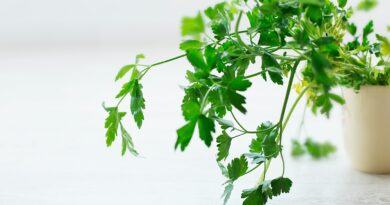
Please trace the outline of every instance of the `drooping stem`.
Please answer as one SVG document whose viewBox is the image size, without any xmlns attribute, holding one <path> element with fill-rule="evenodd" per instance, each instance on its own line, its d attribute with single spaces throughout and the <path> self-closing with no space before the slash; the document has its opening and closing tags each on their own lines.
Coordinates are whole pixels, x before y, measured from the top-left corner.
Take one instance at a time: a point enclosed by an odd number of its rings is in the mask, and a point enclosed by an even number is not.
<svg viewBox="0 0 390 205">
<path fill-rule="evenodd" d="M 288 85 L 285 97 L 279 122 L 279 134 L 277 139 L 275 140 L 280 143 L 278 144 L 281 146 L 283 133 L 285 125 L 283 124 L 285 112 L 287 107 L 288 101 L 291 91 L 291 89 L 295 74 L 298 66 L 300 62 L 301 61 L 297 60 L 294 65 L 291 71 Z M 283 154 L 283 150 L 281 147 L 280 153 L 281 158 L 282 162 L 282 176 L 284 176 L 285 170 L 285 162 Z"/>
<path fill-rule="evenodd" d="M 294 102 L 287 115 L 284 121 L 282 130 L 284 130 L 285 129 L 288 122 L 292 115 L 292 114 L 296 107 L 299 102 L 306 92 L 311 86 L 312 85 L 309 85 L 307 86 L 302 90 L 297 98 Z"/>
<path fill-rule="evenodd" d="M 294 65 L 291 71 L 289 80 L 285 96 L 282 109 L 280 118 L 279 123 L 279 134 L 277 138 L 276 139 L 276 143 L 278 143 L 281 145 L 283 131 L 285 126 L 283 123 L 285 113 L 288 102 L 288 99 L 290 95 L 292 85 L 295 75 L 295 73 L 299 64 L 300 60 L 297 60 Z M 266 174 L 267 170 L 268 171 L 270 163 L 271 163 L 272 159 L 269 159 L 264 165 L 264 170 L 259 180 L 258 185 L 264 181 Z M 284 175 L 285 169 L 285 164 L 282 152 L 282 150 L 281 149 L 280 153 L 282 160 L 283 165 L 282 172 L 282 176 Z"/>
</svg>

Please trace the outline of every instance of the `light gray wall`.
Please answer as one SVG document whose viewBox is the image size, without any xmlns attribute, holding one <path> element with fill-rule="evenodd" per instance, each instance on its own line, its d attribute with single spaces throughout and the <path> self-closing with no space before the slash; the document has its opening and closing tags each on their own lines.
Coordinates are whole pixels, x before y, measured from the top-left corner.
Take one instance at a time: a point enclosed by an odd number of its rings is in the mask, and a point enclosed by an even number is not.
<svg viewBox="0 0 390 205">
<path fill-rule="evenodd" d="M 34 44 L 37 43 L 54 44 L 73 43 L 78 44 L 99 43 L 143 43 L 150 40 L 152 43 L 170 41 L 177 41 L 179 37 L 180 18 L 184 15 L 193 15 L 198 10 L 219 1 L 215 0 L 1 0 L 0 7 L 0 45 Z M 359 24 L 363 24 L 370 19 L 376 20 L 376 27 L 381 33 L 385 32 L 386 25 L 390 25 L 390 12 L 387 11 L 390 6 L 390 1 L 380 0 L 381 6 L 369 13 L 359 14 L 355 17 Z M 350 5 L 355 5 L 359 0 L 350 0 Z"/>
</svg>

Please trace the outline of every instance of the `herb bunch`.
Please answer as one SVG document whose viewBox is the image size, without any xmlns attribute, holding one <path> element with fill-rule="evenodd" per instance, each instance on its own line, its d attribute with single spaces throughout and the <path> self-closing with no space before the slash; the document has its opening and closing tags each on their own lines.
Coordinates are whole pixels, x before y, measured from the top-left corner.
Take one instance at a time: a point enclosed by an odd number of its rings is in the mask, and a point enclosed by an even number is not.
<svg viewBox="0 0 390 205">
<path fill-rule="evenodd" d="M 148 65 L 140 63 L 144 56 L 138 55 L 134 63 L 123 67 L 116 76 L 116 81 L 128 76 L 127 81 L 117 95 L 118 103 L 112 107 L 104 107 L 108 114 L 105 125 L 107 129 L 106 138 L 107 146 L 111 145 L 120 132 L 122 139 L 122 155 L 128 151 L 134 155 L 138 155 L 130 135 L 121 121 L 127 113 L 119 110 L 124 98 L 130 98 L 130 113 L 140 129 L 144 119 L 145 101 L 142 90 L 142 80 L 153 67 L 185 57 L 191 65 L 186 74 L 189 83 L 184 89 L 184 95 L 181 106 L 185 124 L 177 130 L 177 140 L 174 148 L 184 151 L 188 146 L 196 130 L 200 138 L 206 146 L 210 147 L 215 137 L 218 149 L 217 161 L 226 179 L 223 197 L 226 204 L 232 192 L 235 181 L 259 169 L 263 172 L 255 186 L 242 192 L 243 205 L 251 205 L 266 204 L 267 201 L 283 193 L 288 193 L 293 183 L 285 175 L 282 140 L 284 131 L 294 110 L 306 93 L 306 102 L 315 114 L 319 112 L 328 116 L 334 103 L 344 104 L 344 99 L 332 92 L 331 88 L 340 85 L 359 89 L 360 85 L 371 84 L 389 85 L 388 41 L 385 37 L 377 35 L 378 42 L 371 43 L 369 36 L 373 31 L 373 25 L 371 21 L 363 28 L 363 34 L 359 36 L 355 24 L 348 22 L 353 10 L 345 8 L 348 1 L 340 0 L 336 3 L 326 0 L 233 0 L 220 3 L 208 8 L 194 17 L 184 17 L 182 23 L 182 34 L 185 40 L 179 45 L 184 54 L 163 61 Z M 251 87 L 253 81 L 260 79 L 286 87 L 285 95 L 278 120 L 262 122 L 256 130 L 250 130 L 238 120 L 235 113 L 247 113 L 245 92 Z M 251 144 L 243 154 L 226 163 L 230 148 L 237 138 L 246 136 L 252 138 Z M 267 173 L 272 160 L 280 156 L 283 163 L 279 178 L 267 179 Z M 301 79 L 295 84 L 299 94 L 290 108 L 287 107 L 294 81 L 298 75 Z M 354 41 L 343 43 L 347 31 L 354 37 Z M 373 56 L 381 60 L 374 65 L 372 60 Z M 246 21 L 249 26 L 242 28 L 242 21 Z"/>
</svg>

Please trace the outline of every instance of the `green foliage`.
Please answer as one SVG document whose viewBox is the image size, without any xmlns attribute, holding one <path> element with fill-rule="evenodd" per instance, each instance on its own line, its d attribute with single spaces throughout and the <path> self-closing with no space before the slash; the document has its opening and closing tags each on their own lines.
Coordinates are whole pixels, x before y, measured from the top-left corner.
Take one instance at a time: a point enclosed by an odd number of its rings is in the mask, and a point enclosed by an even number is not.
<svg viewBox="0 0 390 205">
<path fill-rule="evenodd" d="M 289 192 L 292 182 L 284 176 L 284 165 L 282 176 L 269 180 L 264 179 L 272 160 L 282 154 L 283 148 L 282 144 L 284 131 L 297 102 L 305 95 L 307 104 L 314 113 L 320 113 L 329 116 L 335 104 L 345 104 L 344 99 L 332 92 L 332 88 L 339 86 L 351 87 L 358 91 L 363 85 L 390 85 L 390 46 L 388 38 L 381 35 L 371 36 L 374 32 L 374 23 L 370 21 L 360 29 L 350 19 L 353 10 L 347 8 L 347 0 L 330 1 L 326 0 L 262 0 L 258 1 L 233 0 L 215 4 L 193 17 L 183 17 L 181 31 L 183 40 L 179 47 L 184 53 L 175 57 L 148 65 L 138 63 L 145 57 L 141 54 L 136 56 L 135 62 L 121 68 L 116 76 L 115 80 L 128 79 L 117 94 L 118 105 L 106 109 L 108 116 L 105 123 L 107 144 L 109 147 L 118 136 L 119 127 L 122 135 L 122 154 L 129 152 L 137 156 L 131 136 L 124 127 L 122 121 L 126 113 L 120 111 L 120 107 L 128 98 L 131 104 L 127 106 L 136 124 L 140 129 L 144 120 L 145 101 L 142 88 L 143 79 L 153 67 L 186 57 L 189 63 L 186 75 L 189 84 L 183 87 L 184 95 L 181 106 L 184 122 L 182 127 L 177 130 L 177 140 L 174 147 L 183 151 L 188 147 L 196 131 L 201 141 L 208 147 L 212 145 L 216 133 L 217 158 L 218 164 L 227 180 L 222 197 L 225 205 L 232 194 L 235 181 L 257 169 L 262 169 L 263 173 L 254 189 L 244 191 L 242 195 L 244 205 L 253 205 L 264 204 L 273 197 Z M 282 106 L 274 112 L 280 113 L 280 117 L 275 123 L 264 122 L 255 130 L 248 129 L 233 114 L 239 112 L 246 115 L 247 91 L 257 80 L 269 80 L 278 85 L 287 84 Z M 298 141 L 293 142 L 293 156 L 300 156 L 307 153 L 316 158 L 327 156 L 335 150 L 331 144 L 314 142 L 311 139 L 302 144 Z M 240 157 L 234 159 L 225 166 L 222 162 L 230 157 L 230 149 L 238 137 L 250 137 L 251 143 Z M 299 96 L 289 111 L 292 83 L 298 78 Z M 369 10 L 377 3 L 372 0 L 364 0 L 359 5 L 359 9 Z M 346 32 L 351 33 L 352 41 L 345 42 Z M 259 105 L 268 98 L 263 97 Z"/>
<path fill-rule="evenodd" d="M 226 159 L 228 157 L 231 144 L 232 139 L 231 138 L 224 130 L 222 134 L 217 139 L 218 154 L 217 159 L 219 161 Z"/>
<path fill-rule="evenodd" d="M 378 1 L 376 0 L 361 0 L 358 5 L 357 8 L 358 10 L 369 11 L 376 7 L 378 3 Z"/>
<path fill-rule="evenodd" d="M 198 15 L 194 17 L 185 17 L 182 19 L 182 23 L 181 34 L 184 36 L 190 36 L 196 39 L 199 39 L 201 34 L 205 31 L 205 28 L 203 19 L 200 13 L 198 13 Z"/>
<path fill-rule="evenodd" d="M 124 117 L 126 113 L 122 112 L 119 112 L 117 107 L 104 107 L 104 104 L 103 106 L 104 108 L 109 115 L 108 116 L 105 121 L 105 128 L 107 129 L 106 136 L 106 142 L 107 146 L 111 146 L 112 142 L 114 141 L 116 137 L 118 132 L 118 128 L 120 123 L 120 120 Z"/>
<path fill-rule="evenodd" d="M 325 142 L 323 143 L 317 142 L 310 138 L 307 138 L 304 143 L 301 143 L 297 140 L 293 140 L 292 143 L 293 144 L 292 151 L 291 153 L 293 157 L 298 157 L 302 156 L 306 154 L 310 155 L 312 158 L 317 159 L 325 158 L 336 152 L 337 150 L 335 146 L 329 142 Z"/>
<path fill-rule="evenodd" d="M 237 180 L 238 178 L 244 175 L 248 169 L 248 163 L 246 158 L 244 157 L 246 156 L 241 156 L 240 158 L 236 158 L 231 161 L 228 166 L 227 165 L 229 179 L 233 181 Z"/>
<path fill-rule="evenodd" d="M 245 199 L 244 200 L 243 205 L 265 205 L 268 200 L 280 195 L 282 193 L 289 193 L 290 189 L 292 185 L 292 181 L 290 179 L 281 177 L 275 179 L 271 181 L 266 181 L 264 182 L 256 188 L 251 189 L 247 190 L 244 190 L 241 197 Z"/>
</svg>

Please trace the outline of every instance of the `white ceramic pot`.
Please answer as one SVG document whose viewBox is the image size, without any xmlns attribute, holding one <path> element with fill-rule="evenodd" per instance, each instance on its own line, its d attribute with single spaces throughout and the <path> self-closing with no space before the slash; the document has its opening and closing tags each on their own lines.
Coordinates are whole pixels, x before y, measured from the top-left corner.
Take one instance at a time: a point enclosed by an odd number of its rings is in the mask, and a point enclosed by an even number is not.
<svg viewBox="0 0 390 205">
<path fill-rule="evenodd" d="M 384 174 L 390 174 L 390 86 L 365 86 L 357 93 L 350 89 L 343 90 L 346 103 L 344 107 L 344 135 L 345 147 L 353 166 L 358 170 L 369 173 Z"/>
</svg>

